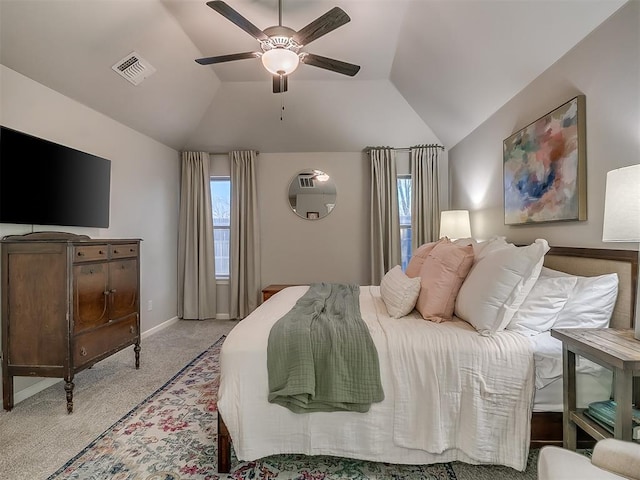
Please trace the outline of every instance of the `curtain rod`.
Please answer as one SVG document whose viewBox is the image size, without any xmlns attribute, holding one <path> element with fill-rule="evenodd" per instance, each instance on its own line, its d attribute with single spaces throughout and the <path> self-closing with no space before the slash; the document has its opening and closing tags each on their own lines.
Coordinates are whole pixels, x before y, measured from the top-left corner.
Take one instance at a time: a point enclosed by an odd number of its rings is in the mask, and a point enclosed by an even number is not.
<svg viewBox="0 0 640 480">
<path fill-rule="evenodd" d="M 409 151 L 413 148 L 428 147 L 438 148 L 445 151 L 445 147 L 441 145 L 435 144 L 426 144 L 424 145 L 418 145 L 410 147 L 396 147 L 398 148 L 390 147 L 367 147 L 366 146 L 365 151 L 368 155 L 372 149 L 379 148 L 390 148 L 391 150 L 398 151 Z"/>
<path fill-rule="evenodd" d="M 206 152 L 210 155 L 227 155 L 232 152 Z M 259 155 L 260 153 L 259 151 L 255 151 L 256 155 Z"/>
</svg>

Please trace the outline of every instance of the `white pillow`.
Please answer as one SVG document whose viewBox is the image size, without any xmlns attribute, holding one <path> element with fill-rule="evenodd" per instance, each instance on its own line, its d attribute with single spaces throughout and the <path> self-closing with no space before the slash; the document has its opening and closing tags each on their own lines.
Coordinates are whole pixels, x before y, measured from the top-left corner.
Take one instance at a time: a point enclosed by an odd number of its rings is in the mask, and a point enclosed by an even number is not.
<svg viewBox="0 0 640 480">
<path fill-rule="evenodd" d="M 420 292 L 421 284 L 421 277 L 410 278 L 404 273 L 399 265 L 397 265 L 387 272 L 381 281 L 380 288 L 381 295 L 390 316 L 394 318 L 398 318 L 406 315 L 413 310 Z"/>
<path fill-rule="evenodd" d="M 569 277 L 574 276 L 565 272 L 554 270 L 547 267 L 543 266 L 540 273 L 540 277 L 552 277 L 556 278 L 563 277 Z"/>
<path fill-rule="evenodd" d="M 505 329 L 515 331 L 526 336 L 532 336 L 550 330 L 559 317 L 561 311 L 567 302 L 577 282 L 577 277 L 544 277 L 540 276 L 520 307 Z"/>
<path fill-rule="evenodd" d="M 476 245 L 478 242 L 472 237 L 465 237 L 463 238 L 459 238 L 455 240 L 452 240 L 451 243 L 461 246 Z"/>
<path fill-rule="evenodd" d="M 555 328 L 607 328 L 616 303 L 618 291 L 618 275 L 614 273 L 588 277 L 584 276 L 575 276 L 546 268 L 540 274 L 545 277 L 558 278 L 576 278 L 576 283 L 567 302 L 560 312 L 558 317 L 553 326 Z"/>
<path fill-rule="evenodd" d="M 504 248 L 516 247 L 514 246 L 516 245 L 506 242 L 506 237 L 502 236 L 494 236 L 488 240 L 481 242 L 477 242 L 474 244 L 472 244 L 474 249 L 474 264 L 475 264 L 484 257 L 491 252 Z"/>
<path fill-rule="evenodd" d="M 537 239 L 533 244 L 523 247 L 513 247 L 501 248 L 485 255 L 473 267 L 460 288 L 455 305 L 455 314 L 475 327 L 477 331 L 490 333 L 503 330 L 512 318 L 534 285 L 540 273 L 545 253 L 550 249 L 545 239 Z"/>
</svg>

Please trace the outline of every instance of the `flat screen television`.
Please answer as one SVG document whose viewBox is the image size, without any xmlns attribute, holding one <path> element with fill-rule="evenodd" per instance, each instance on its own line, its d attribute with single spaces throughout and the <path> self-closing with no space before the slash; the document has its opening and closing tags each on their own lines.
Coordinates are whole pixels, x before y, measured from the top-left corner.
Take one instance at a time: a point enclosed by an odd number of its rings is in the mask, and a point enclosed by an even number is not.
<svg viewBox="0 0 640 480">
<path fill-rule="evenodd" d="M 109 224 L 110 194 L 110 177 L 111 161 L 94 155 L 77 150 L 2 126 L 0 133 L 0 223 L 92 227 L 107 228 Z"/>
</svg>

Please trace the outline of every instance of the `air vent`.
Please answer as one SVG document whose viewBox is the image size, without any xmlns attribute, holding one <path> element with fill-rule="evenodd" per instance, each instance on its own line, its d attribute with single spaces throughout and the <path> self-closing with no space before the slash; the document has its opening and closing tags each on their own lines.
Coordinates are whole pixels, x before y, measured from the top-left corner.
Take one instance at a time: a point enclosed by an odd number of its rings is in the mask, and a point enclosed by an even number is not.
<svg viewBox="0 0 640 480">
<path fill-rule="evenodd" d="M 156 72 L 156 69 L 152 66 L 138 54 L 136 52 L 132 52 L 114 65 L 111 67 L 114 71 L 133 84 L 138 85 L 146 78 Z"/>
<path fill-rule="evenodd" d="M 315 187 L 314 182 L 314 180 L 312 176 L 299 176 L 299 186 L 302 188 L 313 188 Z"/>
</svg>

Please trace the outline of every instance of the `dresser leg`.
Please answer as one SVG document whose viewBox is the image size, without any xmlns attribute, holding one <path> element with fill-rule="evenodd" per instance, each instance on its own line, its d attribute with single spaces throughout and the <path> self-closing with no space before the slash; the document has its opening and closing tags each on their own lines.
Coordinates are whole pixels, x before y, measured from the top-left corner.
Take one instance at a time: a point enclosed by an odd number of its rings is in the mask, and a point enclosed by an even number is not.
<svg viewBox="0 0 640 480">
<path fill-rule="evenodd" d="M 65 384 L 64 388 L 66 392 L 67 408 L 67 410 L 68 414 L 71 414 L 73 410 L 73 394 L 74 384 L 71 380 L 73 379 L 65 379 Z"/>
<path fill-rule="evenodd" d="M 135 368 L 138 369 L 139 369 L 140 365 L 140 355 L 141 347 L 139 342 L 137 342 L 134 347 L 135 357 Z"/>
<path fill-rule="evenodd" d="M 3 406 L 6 411 L 11 411 L 13 407 L 14 398 L 13 393 L 14 395 L 13 388 L 13 377 L 7 374 L 3 374 Z M 6 368 L 6 365 L 3 367 Z"/>
</svg>

